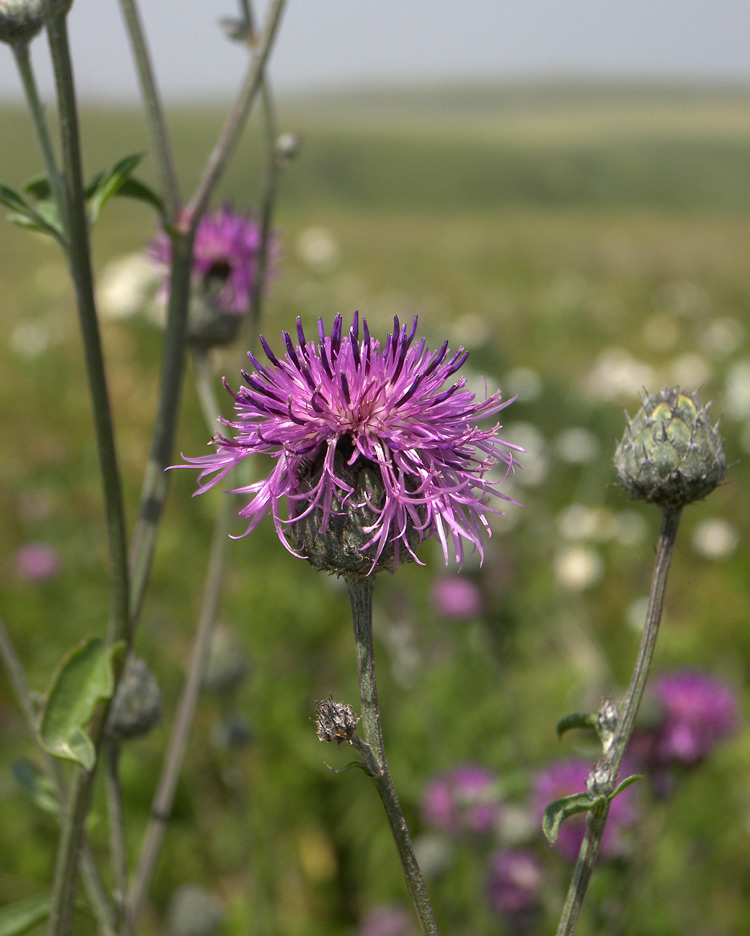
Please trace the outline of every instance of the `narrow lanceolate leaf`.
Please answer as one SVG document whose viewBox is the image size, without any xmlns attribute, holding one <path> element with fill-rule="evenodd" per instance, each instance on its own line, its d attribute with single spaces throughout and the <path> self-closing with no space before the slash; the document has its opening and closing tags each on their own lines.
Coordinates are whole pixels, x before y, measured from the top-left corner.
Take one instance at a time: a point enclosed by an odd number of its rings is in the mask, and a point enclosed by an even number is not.
<svg viewBox="0 0 750 936">
<path fill-rule="evenodd" d="M 50 202 L 41 202 L 35 207 L 31 205 L 17 193 L 6 186 L 0 184 L 0 203 L 11 209 L 11 213 L 8 216 L 9 220 L 18 225 L 50 235 L 62 243 L 64 238 L 61 225 L 54 205 Z"/>
<path fill-rule="evenodd" d="M 122 652 L 123 644 L 108 647 L 100 638 L 90 638 L 79 645 L 64 659 L 56 674 L 46 695 L 40 726 L 41 741 L 47 751 L 57 757 L 74 761 L 89 771 L 94 765 L 96 757 L 95 749 L 87 729 L 95 708 L 100 701 L 111 697 L 114 689 L 114 679 L 112 669 L 113 659 Z"/>
<path fill-rule="evenodd" d="M 635 774 L 628 777 L 621 781 L 609 797 L 610 801 L 620 794 L 627 788 L 635 783 L 644 779 L 644 775 Z"/>
<path fill-rule="evenodd" d="M 48 813 L 58 814 L 60 806 L 51 781 L 35 763 L 27 758 L 22 758 L 11 764 L 11 771 L 14 778 L 26 793 L 39 808 Z"/>
<path fill-rule="evenodd" d="M 597 722 L 596 715 L 588 713 L 580 713 L 576 712 L 568 715 L 559 721 L 556 727 L 558 738 L 568 731 L 574 729 L 595 729 Z"/>
<path fill-rule="evenodd" d="M 142 154 L 134 154 L 123 158 L 110 169 L 98 174 L 89 185 L 86 190 L 89 223 L 93 226 L 107 202 L 116 195 L 124 195 L 151 203 L 163 214 L 163 205 L 158 197 L 146 185 L 131 178 L 131 174 L 142 158 Z"/>
<path fill-rule="evenodd" d="M 39 896 L 26 899 L 0 909 L 0 936 L 18 936 L 27 932 L 45 920 L 49 913 L 51 901 L 50 896 Z"/>
<path fill-rule="evenodd" d="M 579 793 L 556 800 L 549 804 L 544 811 L 542 825 L 545 836 L 550 843 L 554 844 L 557 839 L 560 827 L 563 821 L 573 815 L 588 811 L 598 800 L 587 793 Z"/>
</svg>

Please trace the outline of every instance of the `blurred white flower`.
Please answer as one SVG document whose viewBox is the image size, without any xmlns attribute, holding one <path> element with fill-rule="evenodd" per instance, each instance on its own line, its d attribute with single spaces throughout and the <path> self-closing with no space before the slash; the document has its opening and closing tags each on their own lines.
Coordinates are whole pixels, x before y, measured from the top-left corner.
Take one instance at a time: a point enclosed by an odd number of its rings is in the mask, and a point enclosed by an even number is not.
<svg viewBox="0 0 750 936">
<path fill-rule="evenodd" d="M 513 476 L 516 483 L 525 486 L 536 486 L 541 484 L 546 480 L 549 470 L 549 445 L 536 427 L 529 423 L 519 422 L 505 426 L 501 433 L 503 440 L 520 446 L 525 450 L 525 454 L 520 455 L 519 460 L 522 466 Z"/>
<path fill-rule="evenodd" d="M 593 368 L 585 380 L 584 387 L 590 396 L 598 401 L 602 400 L 611 401 L 620 398 L 633 400 L 644 387 L 654 386 L 657 382 L 654 369 L 643 362 L 637 360 L 623 347 L 608 347 L 598 356 Z"/>
<path fill-rule="evenodd" d="M 448 331 L 452 344 L 459 344 L 465 348 L 477 348 L 486 342 L 489 337 L 489 319 L 485 316 L 481 316 L 473 313 L 464 315 L 452 322 Z M 511 395 L 504 391 L 504 396 Z"/>
<path fill-rule="evenodd" d="M 696 283 L 688 281 L 674 281 L 665 284 L 657 290 L 654 296 L 654 303 L 672 313 L 684 317 L 694 317 L 709 312 L 711 305 L 710 295 L 705 288 Z"/>
<path fill-rule="evenodd" d="M 648 523 L 642 515 L 634 511 L 621 511 L 616 516 L 616 525 L 615 540 L 622 545 L 627 546 L 637 546 L 644 542 L 648 533 Z"/>
<path fill-rule="evenodd" d="M 738 420 L 750 419 L 750 360 L 742 359 L 729 368 L 725 381 L 725 390 L 724 411 L 730 416 Z"/>
<path fill-rule="evenodd" d="M 577 545 L 565 547 L 559 551 L 555 559 L 555 575 L 558 583 L 561 587 L 574 591 L 579 591 L 590 587 L 600 580 L 604 571 L 604 566 L 600 556 L 594 549 L 586 546 Z"/>
<path fill-rule="evenodd" d="M 324 273 L 333 270 L 339 261 L 340 253 L 339 247 L 333 235 L 328 229 L 321 227 L 312 227 L 303 231 L 297 238 L 296 247 L 297 256 L 305 265 L 318 272 Z"/>
<path fill-rule="evenodd" d="M 114 259 L 105 266 L 100 276 L 97 291 L 97 305 L 102 319 L 123 320 L 146 312 L 153 302 L 159 287 L 161 279 L 152 261 L 142 253 L 138 252 Z"/>
<path fill-rule="evenodd" d="M 699 524 L 694 531 L 692 542 L 693 550 L 699 555 L 706 559 L 719 560 L 726 558 L 734 552 L 739 542 L 739 534 L 736 528 L 726 520 L 716 518 L 706 520 Z"/>
<path fill-rule="evenodd" d="M 571 427 L 560 432 L 553 441 L 553 446 L 556 454 L 561 460 L 570 464 L 582 464 L 590 462 L 596 459 L 600 452 L 600 444 L 596 435 L 588 429 L 581 427 Z"/>
<path fill-rule="evenodd" d="M 668 351 L 675 347 L 680 337 L 681 331 L 679 323 L 675 320 L 674 316 L 666 312 L 658 312 L 647 320 L 643 328 L 643 337 L 651 349 L 662 351 Z"/>
<path fill-rule="evenodd" d="M 624 613 L 624 621 L 630 628 L 637 632 L 642 632 L 649 603 L 649 597 L 641 597 L 632 602 L 626 609 Z M 664 621 L 664 614 L 661 620 Z"/>
<path fill-rule="evenodd" d="M 696 388 L 703 386 L 709 379 L 711 375 L 711 369 L 707 361 L 700 355 L 696 353 L 685 353 L 672 361 L 669 368 L 670 378 L 670 383 L 683 387 Z"/>
<path fill-rule="evenodd" d="M 744 340 L 745 329 L 742 323 L 734 317 L 723 317 L 710 321 L 701 337 L 701 347 L 709 354 L 715 357 L 725 356 L 732 353 L 738 349 Z"/>
<path fill-rule="evenodd" d="M 617 532 L 617 517 L 611 510 L 602 506 L 591 507 L 574 503 L 558 515 L 558 528 L 561 535 L 566 539 L 577 540 L 591 539 L 597 541 L 605 541 L 613 538 Z"/>
<path fill-rule="evenodd" d="M 543 382 L 541 376 L 531 368 L 525 367 L 518 367 L 506 372 L 502 382 L 503 392 L 505 397 L 516 396 L 519 402 L 528 402 L 537 399 L 543 391 Z"/>
</svg>

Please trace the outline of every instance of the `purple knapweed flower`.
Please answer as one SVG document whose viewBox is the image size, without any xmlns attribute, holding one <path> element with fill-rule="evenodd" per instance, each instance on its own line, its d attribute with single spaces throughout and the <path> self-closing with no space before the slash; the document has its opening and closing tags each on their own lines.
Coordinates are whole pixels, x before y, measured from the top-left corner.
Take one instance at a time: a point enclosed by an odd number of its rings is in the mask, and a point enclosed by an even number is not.
<svg viewBox="0 0 750 936">
<path fill-rule="evenodd" d="M 242 315 L 248 310 L 256 277 L 262 237 L 261 225 L 250 215 L 236 213 L 230 205 L 226 204 L 216 212 L 202 217 L 196 230 L 193 259 L 193 277 L 200 290 L 210 294 L 219 310 L 227 314 Z M 149 255 L 165 273 L 171 264 L 172 246 L 168 235 L 162 232 L 151 242 Z"/>
<path fill-rule="evenodd" d="M 15 554 L 15 567 L 19 577 L 27 581 L 34 581 L 39 582 L 48 580 L 57 576 L 61 569 L 61 562 L 59 554 L 53 546 L 42 542 L 33 542 L 20 547 Z"/>
<path fill-rule="evenodd" d="M 656 732 L 653 743 L 654 758 L 661 763 L 679 763 L 689 766 L 696 764 L 705 758 L 719 741 L 731 735 L 738 725 L 738 704 L 734 690 L 705 673 L 693 670 L 684 670 L 661 676 L 654 681 L 653 691 L 663 707 L 663 721 Z"/>
<path fill-rule="evenodd" d="M 449 834 L 459 834 L 465 831 L 481 834 L 491 831 L 495 824 L 499 813 L 499 805 L 494 790 L 497 778 L 493 771 L 481 765 L 463 764 L 433 778 L 426 788 L 422 805 L 422 814 L 427 823 Z"/>
<path fill-rule="evenodd" d="M 394 906 L 382 906 L 368 911 L 364 916 L 357 930 L 357 936 L 416 936 L 416 930 L 414 926 L 412 914 L 403 908 Z"/>
<path fill-rule="evenodd" d="M 494 852 L 490 857 L 487 891 L 490 904 L 497 913 L 510 917 L 526 914 L 538 907 L 543 878 L 542 866 L 539 856 L 531 849 L 505 849 Z"/>
<path fill-rule="evenodd" d="M 439 577 L 433 582 L 431 597 L 434 610 L 445 617 L 456 619 L 466 619 L 476 617 L 481 614 L 483 607 L 483 601 L 481 589 L 475 581 L 455 575 Z"/>
<path fill-rule="evenodd" d="M 584 760 L 568 760 L 555 763 L 537 773 L 533 781 L 532 798 L 532 807 L 541 822 L 545 808 L 553 801 L 573 794 L 585 792 L 587 779 L 591 770 L 591 764 Z M 635 786 L 631 786 L 612 799 L 600 851 L 602 857 L 613 857 L 623 852 L 623 830 L 634 823 L 637 817 L 635 805 Z M 568 861 L 575 861 L 585 832 L 586 814 L 581 813 L 567 818 L 561 825 L 555 846 Z M 626 761 L 621 772 L 621 779 L 633 773 Z"/>
<path fill-rule="evenodd" d="M 394 329 L 383 345 L 371 335 L 364 319 L 361 336 L 357 312 L 346 336 L 339 314 L 328 336 L 320 319 L 317 341 L 307 339 L 297 318 L 297 343 L 284 331 L 285 354 L 278 358 L 262 336 L 260 340 L 270 364 L 264 364 L 248 353 L 255 372 L 242 374 L 245 384 L 234 394 L 236 421 L 222 421 L 237 434 L 232 438 L 217 433 L 214 454 L 184 460 L 200 470 L 198 494 L 210 489 L 250 455 L 268 454 L 276 461 L 268 477 L 232 491 L 252 496 L 240 514 L 249 521 L 245 536 L 270 512 L 281 542 L 295 555 L 305 557 L 319 567 L 344 574 L 370 574 L 376 567 L 394 569 L 401 558 L 415 558 L 415 545 L 433 535 L 440 540 L 447 564 L 451 550 L 460 565 L 466 541 L 483 554 L 482 534 L 491 535 L 486 514 L 501 512 L 487 503 L 489 496 L 512 500 L 497 488 L 517 463 L 510 451 L 518 448 L 497 437 L 498 426 L 481 430 L 475 423 L 502 410 L 511 401 L 501 402 L 499 391 L 478 402 L 462 377 L 445 387 L 469 355 L 462 349 L 449 356 L 447 342 L 437 351 L 430 351 L 424 339 L 415 343 L 417 318 L 409 331 L 394 318 Z M 498 464 L 503 467 L 499 479 L 486 477 Z"/>
</svg>

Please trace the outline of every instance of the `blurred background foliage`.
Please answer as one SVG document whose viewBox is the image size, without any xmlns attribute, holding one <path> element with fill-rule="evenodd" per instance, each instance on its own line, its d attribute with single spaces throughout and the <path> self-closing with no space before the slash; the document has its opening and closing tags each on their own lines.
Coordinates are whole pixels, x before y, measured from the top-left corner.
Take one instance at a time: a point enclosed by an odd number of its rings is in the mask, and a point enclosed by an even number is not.
<svg viewBox="0 0 750 936">
<path fill-rule="evenodd" d="M 515 931 L 486 903 L 487 857 L 498 844 L 535 848 L 542 861 L 545 893 L 531 932 L 551 932 L 571 870 L 527 815 L 528 791 L 535 771 L 566 756 L 597 757 L 589 738 L 555 739 L 555 723 L 569 711 L 595 708 L 603 694 L 623 692 L 634 660 L 659 521 L 658 510 L 629 503 L 612 484 L 611 452 L 642 392 L 677 383 L 698 388 L 721 418 L 732 468 L 723 487 L 685 513 L 673 567 L 656 670 L 698 666 L 735 689 L 746 712 L 750 635 L 747 625 L 750 419 L 750 98 L 746 90 L 637 86 L 519 85 L 364 92 L 281 101 L 279 127 L 302 134 L 302 149 L 282 177 L 276 224 L 282 252 L 267 298 L 262 329 L 275 348 L 282 328 L 360 310 L 378 336 L 414 313 L 433 347 L 447 338 L 470 349 L 470 375 L 519 398 L 504 414 L 505 436 L 529 449 L 512 489 L 524 506 L 497 520 L 483 569 L 470 559 L 463 573 L 481 592 L 481 607 L 460 620 L 435 607 L 434 582 L 447 574 L 434 543 L 422 548 L 426 567 L 409 566 L 378 582 L 375 621 L 383 722 L 395 781 L 419 846 L 444 932 L 477 936 Z M 350 935 L 373 907 L 406 904 L 405 888 L 375 793 L 359 770 L 336 774 L 351 752 L 320 746 L 309 717 L 327 694 L 359 705 L 348 606 L 341 584 L 289 556 L 268 524 L 231 546 L 221 613 L 250 659 L 248 676 L 231 697 L 205 693 L 142 933 L 162 933 L 170 897 L 181 884 L 200 884 L 219 896 L 226 910 L 225 934 Z M 43 691 L 63 651 L 89 633 L 102 633 L 108 608 L 102 504 L 74 306 L 63 260 L 53 243 L 1 222 L 0 390 L 3 416 L 0 498 L 2 611 L 36 691 Z M 641 817 L 623 856 L 598 871 L 580 929 L 587 933 L 723 936 L 750 931 L 750 737 L 745 720 L 737 733 L 657 799 L 641 784 Z M 132 742 L 121 758 L 131 856 L 139 846 L 197 615 L 217 493 L 191 500 L 195 476 L 174 476 L 137 647 L 163 688 L 165 719 L 146 739 Z M 132 523 L 153 420 L 161 334 L 144 316 L 126 317 L 113 290 L 102 304 L 103 328 L 125 489 Z M 38 893 L 50 878 L 56 842 L 55 821 L 25 798 L 9 769 L 21 757 L 36 757 L 4 675 L 0 675 L 0 904 Z M 439 834 L 422 816 L 420 805 L 432 775 L 466 762 L 486 765 L 498 775 L 507 818 L 484 837 Z M 147 147 L 138 114 L 114 107 L 83 112 L 87 174 Z M 122 200 L 109 206 L 95 231 L 94 256 L 104 284 L 113 260 L 142 249 L 155 232 L 145 207 Z M 169 117 L 185 190 L 196 180 L 224 113 L 220 107 L 176 110 Z M 3 107 L 0 180 L 18 188 L 40 164 L 24 111 Z M 263 148 L 255 125 L 232 163 L 222 194 L 241 210 L 256 203 Z M 208 436 L 189 374 L 177 444 L 185 454 L 200 455 Z M 17 550 L 36 542 L 50 546 L 60 569 L 46 577 L 25 573 Z M 97 849 L 106 852 L 106 814 L 100 790 L 89 829 Z M 216 371 L 235 385 L 243 354 L 235 347 L 216 358 Z"/>
</svg>

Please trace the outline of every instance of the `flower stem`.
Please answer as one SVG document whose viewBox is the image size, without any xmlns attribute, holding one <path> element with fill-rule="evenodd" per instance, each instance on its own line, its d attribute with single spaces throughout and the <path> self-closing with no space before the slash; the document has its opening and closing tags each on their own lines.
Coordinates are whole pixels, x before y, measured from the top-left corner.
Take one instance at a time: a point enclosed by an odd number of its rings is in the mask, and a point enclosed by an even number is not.
<svg viewBox="0 0 750 936">
<path fill-rule="evenodd" d="M 412 898 L 422 931 L 425 936 L 440 936 L 440 931 L 416 857 L 406 822 L 390 774 L 386 758 L 379 713 L 372 630 L 372 599 L 375 581 L 371 578 L 346 577 L 346 581 L 353 615 L 356 654 L 358 666 L 362 715 L 366 743 L 371 748 L 373 757 L 365 759 L 382 802 L 395 841 L 404 875 Z"/>
<path fill-rule="evenodd" d="M 65 226 L 65 214 L 64 191 L 55 153 L 44 112 L 39 96 L 30 58 L 28 43 L 14 43 L 12 47 L 23 86 L 29 110 L 51 190 L 64 230 Z"/>
<path fill-rule="evenodd" d="M 180 197 L 176 172 L 172 156 L 165 118 L 153 71 L 149 52 L 136 0 L 119 0 L 121 10 L 126 26 L 138 74 L 144 108 L 146 125 L 155 162 L 156 170 L 168 217 L 175 221 L 180 207 Z"/>
<path fill-rule="evenodd" d="M 632 732 L 645 689 L 654 653 L 662 614 L 666 584 L 681 516 L 681 509 L 672 511 L 664 509 L 658 543 L 644 628 L 634 670 L 626 696 L 619 713 L 618 724 L 607 754 L 613 786 L 616 781 Z M 588 812 L 587 826 L 557 930 L 557 936 L 571 936 L 575 931 L 582 904 L 599 850 L 606 822 L 609 806 Z"/>
<path fill-rule="evenodd" d="M 115 897 L 121 919 L 121 925 L 125 922 L 125 931 L 129 932 L 125 919 L 124 904 L 127 888 L 127 854 L 125 842 L 122 791 L 119 776 L 119 765 L 120 745 L 116 740 L 104 742 L 104 752 L 106 767 L 104 774 L 105 780 L 109 818 L 110 848 Z"/>
</svg>

